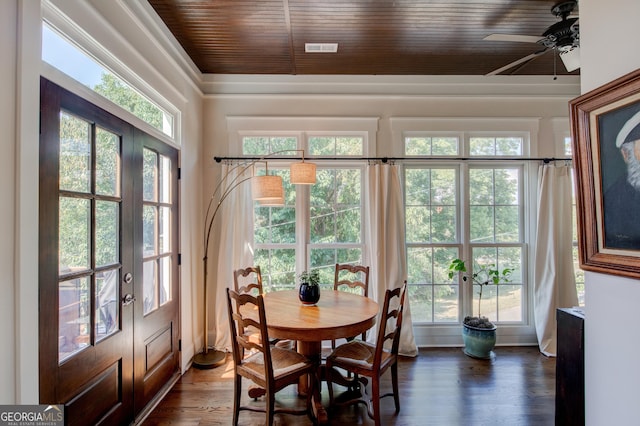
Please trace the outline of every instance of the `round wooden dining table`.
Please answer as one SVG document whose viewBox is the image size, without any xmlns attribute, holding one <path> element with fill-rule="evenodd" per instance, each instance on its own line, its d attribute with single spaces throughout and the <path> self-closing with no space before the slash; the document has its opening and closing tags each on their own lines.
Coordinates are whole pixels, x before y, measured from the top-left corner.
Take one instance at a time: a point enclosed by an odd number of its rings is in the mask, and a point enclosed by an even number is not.
<svg viewBox="0 0 640 426">
<path fill-rule="evenodd" d="M 265 293 L 264 299 L 267 327 L 270 338 L 288 339 L 297 341 L 298 352 L 317 362 L 320 367 L 322 341 L 357 336 L 374 326 L 379 307 L 375 301 L 366 297 L 342 291 L 328 290 L 322 290 L 320 300 L 314 305 L 304 305 L 300 302 L 297 290 L 289 290 Z M 321 404 L 319 391 L 317 386 L 313 400 L 315 416 L 319 423 L 327 423 L 327 412 Z M 300 393 L 304 394 L 307 390 L 307 382 L 302 380 L 299 386 Z M 318 374 L 319 379 L 323 374 Z"/>
</svg>

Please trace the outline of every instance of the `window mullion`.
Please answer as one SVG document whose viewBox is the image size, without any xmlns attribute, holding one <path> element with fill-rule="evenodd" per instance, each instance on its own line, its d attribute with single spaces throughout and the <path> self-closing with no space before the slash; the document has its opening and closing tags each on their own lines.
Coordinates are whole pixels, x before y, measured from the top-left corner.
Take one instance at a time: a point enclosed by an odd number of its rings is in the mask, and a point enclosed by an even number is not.
<svg viewBox="0 0 640 426">
<path fill-rule="evenodd" d="M 458 202 L 459 226 L 458 231 L 460 247 L 460 253 L 461 259 L 469 260 L 468 264 L 472 265 L 472 249 L 470 241 L 470 179 L 469 172 L 470 168 L 468 163 L 461 163 L 459 170 L 459 197 Z M 473 293 L 474 289 L 471 283 L 461 281 L 460 296 L 460 311 L 461 321 L 464 316 L 472 314 Z"/>
<path fill-rule="evenodd" d="M 296 252 L 296 276 L 302 271 L 309 269 L 310 262 L 309 258 L 310 230 L 310 219 L 311 215 L 310 208 L 310 194 L 309 187 L 305 185 L 297 185 L 295 190 L 296 192 Z"/>
</svg>

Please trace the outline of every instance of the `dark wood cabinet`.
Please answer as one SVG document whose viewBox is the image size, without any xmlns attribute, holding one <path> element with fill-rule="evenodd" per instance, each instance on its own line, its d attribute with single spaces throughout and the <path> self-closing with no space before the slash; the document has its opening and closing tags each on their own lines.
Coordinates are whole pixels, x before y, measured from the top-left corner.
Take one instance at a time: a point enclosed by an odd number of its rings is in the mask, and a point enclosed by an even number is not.
<svg viewBox="0 0 640 426">
<path fill-rule="evenodd" d="M 584 315 L 581 311 L 570 308 L 557 309 L 557 348 L 556 371 L 556 401 L 555 424 L 559 426 L 578 425 L 585 425 L 584 378 Z"/>
</svg>

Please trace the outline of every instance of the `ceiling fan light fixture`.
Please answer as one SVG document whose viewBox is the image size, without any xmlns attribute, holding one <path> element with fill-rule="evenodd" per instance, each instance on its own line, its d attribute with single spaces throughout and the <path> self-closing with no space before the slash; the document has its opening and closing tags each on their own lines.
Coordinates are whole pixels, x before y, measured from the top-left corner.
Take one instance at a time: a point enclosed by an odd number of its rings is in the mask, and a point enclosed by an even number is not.
<svg viewBox="0 0 640 426">
<path fill-rule="evenodd" d="M 559 55 L 562 60 L 565 67 L 568 72 L 571 72 L 579 68 L 580 68 L 580 51 L 579 46 L 574 46 L 567 50 L 559 50 Z"/>
</svg>

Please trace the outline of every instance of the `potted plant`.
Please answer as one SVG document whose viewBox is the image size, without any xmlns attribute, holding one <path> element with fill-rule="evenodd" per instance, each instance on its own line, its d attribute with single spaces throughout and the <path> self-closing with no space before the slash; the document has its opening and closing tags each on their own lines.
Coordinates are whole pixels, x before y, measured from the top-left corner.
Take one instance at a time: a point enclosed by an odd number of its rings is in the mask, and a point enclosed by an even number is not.
<svg viewBox="0 0 640 426">
<path fill-rule="evenodd" d="M 320 288 L 319 284 L 320 278 L 318 270 L 313 270 L 309 271 L 303 271 L 299 276 L 300 285 L 299 288 L 299 300 L 305 305 L 313 305 L 317 303 L 320 297 Z"/>
<path fill-rule="evenodd" d="M 465 346 L 464 353 L 474 358 L 487 359 L 491 358 L 493 348 L 495 347 L 496 337 L 496 326 L 487 318 L 481 315 L 481 307 L 482 295 L 484 287 L 490 284 L 497 284 L 510 282 L 510 277 L 513 271 L 509 268 L 504 268 L 500 271 L 494 263 L 481 264 L 477 263 L 474 265 L 473 272 L 469 272 L 466 267 L 465 261 L 457 258 L 452 260 L 448 268 L 448 276 L 450 280 L 457 274 L 462 274 L 463 281 L 470 281 L 471 283 L 479 286 L 478 309 L 478 316 L 465 316 L 463 323 L 463 329 L 462 333 Z"/>
</svg>

